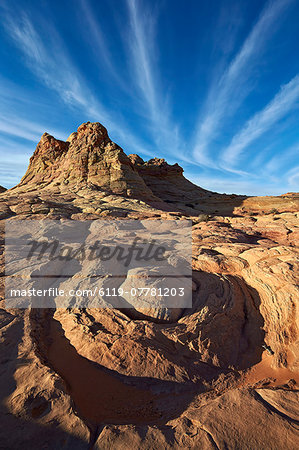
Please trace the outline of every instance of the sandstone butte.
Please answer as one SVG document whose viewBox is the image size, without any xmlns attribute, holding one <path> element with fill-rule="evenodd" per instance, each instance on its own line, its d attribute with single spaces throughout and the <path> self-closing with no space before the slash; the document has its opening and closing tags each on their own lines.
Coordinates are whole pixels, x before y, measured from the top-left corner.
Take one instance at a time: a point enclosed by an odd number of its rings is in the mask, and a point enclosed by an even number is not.
<svg viewBox="0 0 299 450">
<path fill-rule="evenodd" d="M 298 274 L 298 194 L 290 193 L 275 197 L 253 197 L 219 194 L 202 189 L 184 178 L 182 168 L 156 158 L 145 162 L 137 155 L 126 155 L 121 148 L 110 140 L 106 130 L 100 123 L 83 123 L 64 143 L 45 133 L 37 146 L 25 175 L 15 188 L 0 191 L 1 242 L 1 295 L 0 324 L 1 342 L 1 429 L 0 436 L 1 448 L 93 449 L 182 449 L 298 449 L 298 311 L 296 303 L 299 297 L 296 282 Z M 89 220 L 118 218 L 139 219 L 192 220 L 193 307 L 173 316 L 169 322 L 164 323 L 149 316 L 142 320 L 117 309 L 6 309 L 4 298 L 4 223 L 21 219 L 31 220 L 43 218 Z"/>
</svg>

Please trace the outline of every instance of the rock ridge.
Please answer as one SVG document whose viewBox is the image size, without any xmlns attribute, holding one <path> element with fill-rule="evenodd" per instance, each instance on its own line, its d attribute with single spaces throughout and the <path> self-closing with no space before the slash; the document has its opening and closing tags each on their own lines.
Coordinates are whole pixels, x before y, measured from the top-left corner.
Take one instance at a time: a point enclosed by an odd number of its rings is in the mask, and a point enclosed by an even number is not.
<svg viewBox="0 0 299 450">
<path fill-rule="evenodd" d="M 0 379 L 3 401 L 0 405 L 1 424 L 0 437 L 3 448 L 32 448 L 62 448 L 127 449 L 131 448 L 152 449 L 273 448 L 290 450 L 298 447 L 298 307 L 298 193 L 290 193 L 277 197 L 253 197 L 219 194 L 205 190 L 187 181 L 179 164 L 171 165 L 157 157 L 145 162 L 139 155 L 126 155 L 121 148 L 111 141 L 106 130 L 100 123 L 83 123 L 64 143 L 44 132 L 31 160 L 27 171 L 19 185 L 0 194 L 0 339 Z M 187 219 L 192 223 L 192 308 L 173 312 L 167 323 L 154 316 L 155 311 L 124 310 L 100 308 L 60 308 L 7 309 L 4 296 L 5 273 L 4 224 L 26 218 L 26 228 L 36 219 L 48 219 L 93 221 L 106 227 L 106 237 L 124 236 L 122 218 L 137 219 L 146 229 L 157 218 L 164 238 L 164 221 Z M 57 280 L 59 287 L 65 287 L 70 280 Z M 84 273 L 96 273 L 91 264 Z M 73 281 L 81 287 L 76 272 Z M 44 284 L 52 286 L 54 280 L 50 278 Z M 124 283 L 131 282 L 127 274 Z M 174 240 L 167 231 L 167 239 Z"/>
</svg>

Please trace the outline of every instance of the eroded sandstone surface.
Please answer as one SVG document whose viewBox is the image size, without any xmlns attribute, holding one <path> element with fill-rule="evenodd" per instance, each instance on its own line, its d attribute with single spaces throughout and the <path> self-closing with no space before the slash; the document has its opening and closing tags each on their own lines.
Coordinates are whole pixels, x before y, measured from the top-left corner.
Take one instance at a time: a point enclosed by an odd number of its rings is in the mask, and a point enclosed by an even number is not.
<svg viewBox="0 0 299 450">
<path fill-rule="evenodd" d="M 219 194 L 201 189 L 184 178 L 182 168 L 157 158 L 145 162 L 137 155 L 128 155 L 109 139 L 106 129 L 98 123 L 85 123 L 63 143 L 44 133 L 32 157 L 28 169 L 20 184 L 0 194 L 1 254 L 1 307 L 0 311 L 1 359 L 1 447 L 6 448 L 151 449 L 172 448 L 293 449 L 298 447 L 298 293 L 299 196 L 295 193 L 274 197 L 253 197 Z M 27 218 L 29 227 L 32 219 L 91 220 L 131 219 L 192 220 L 192 308 L 174 312 L 169 322 L 153 320 L 153 313 L 142 317 L 124 310 L 112 309 L 6 309 L 4 295 L 4 223 Z"/>
</svg>

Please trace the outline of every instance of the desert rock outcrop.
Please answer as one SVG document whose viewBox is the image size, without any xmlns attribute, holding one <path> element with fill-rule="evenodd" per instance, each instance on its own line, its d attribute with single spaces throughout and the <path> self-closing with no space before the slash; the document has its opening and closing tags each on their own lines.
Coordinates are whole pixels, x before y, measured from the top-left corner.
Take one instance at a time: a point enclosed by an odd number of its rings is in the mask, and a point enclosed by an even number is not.
<svg viewBox="0 0 299 450">
<path fill-rule="evenodd" d="M 276 197 L 248 197 L 213 193 L 196 186 L 184 178 L 182 168 L 156 158 L 145 162 L 137 155 L 127 155 L 109 139 L 106 129 L 98 123 L 82 124 L 64 143 L 45 133 L 32 156 L 27 172 L 17 186 L 0 195 L 1 267 L 0 337 L 1 341 L 1 445 L 6 448 L 25 448 L 33 441 L 41 448 L 63 448 L 128 449 L 132 447 L 150 449 L 274 448 L 291 450 L 298 446 L 298 284 L 298 194 L 292 193 Z M 4 223 L 8 221 L 41 219 L 80 220 L 140 219 L 175 220 L 192 220 L 192 308 L 173 310 L 166 320 L 162 309 L 156 317 L 150 308 L 114 309 L 85 308 L 37 309 L 6 309 L 4 295 Z M 132 283 L 128 272 L 124 285 Z"/>
<path fill-rule="evenodd" d="M 129 158 L 125 154 L 122 149 L 110 140 L 106 129 L 100 123 L 85 123 L 80 126 L 76 132 L 71 134 L 66 142 L 57 140 L 48 134 L 44 133 L 31 159 L 27 172 L 21 181 L 20 185 L 27 185 L 38 184 L 42 187 L 54 183 L 55 186 L 64 185 L 69 185 L 76 188 L 86 186 L 92 189 L 100 189 L 106 192 L 131 197 L 137 196 L 149 200 L 155 198 L 134 169 Z"/>
</svg>

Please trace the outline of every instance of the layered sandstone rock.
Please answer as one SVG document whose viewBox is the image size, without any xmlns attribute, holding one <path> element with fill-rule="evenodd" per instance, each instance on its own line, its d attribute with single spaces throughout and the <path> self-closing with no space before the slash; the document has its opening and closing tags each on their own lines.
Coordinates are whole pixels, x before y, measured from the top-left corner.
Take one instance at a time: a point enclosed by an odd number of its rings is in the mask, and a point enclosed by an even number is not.
<svg viewBox="0 0 299 450">
<path fill-rule="evenodd" d="M 298 285 L 298 194 L 291 193 L 278 197 L 241 197 L 212 193 L 195 186 L 183 177 L 182 169 L 177 165 L 171 166 L 158 158 L 145 162 L 136 155 L 126 156 L 118 146 L 111 142 L 104 127 L 99 124 L 82 124 L 64 143 L 44 133 L 30 162 L 29 168 L 19 185 L 0 195 L 0 219 L 12 220 L 37 218 L 107 220 L 111 217 L 141 219 L 192 220 L 192 308 L 154 311 L 142 301 L 132 309 L 74 308 L 62 309 L 6 310 L 4 300 L 4 250 L 1 246 L 1 306 L 0 310 L 1 364 L 0 380 L 3 394 L 1 405 L 1 445 L 5 448 L 25 448 L 35 442 L 38 448 L 74 448 L 123 449 L 135 447 L 148 449 L 173 448 L 260 448 L 295 449 L 298 441 Z M 120 283 L 130 287 L 132 271 Z M 1 239 L 4 244 L 4 220 L 0 220 Z M 110 234 L 117 234 L 111 224 Z M 61 280 L 60 287 L 71 280 Z M 86 267 L 92 273 L 93 265 Z"/>
<path fill-rule="evenodd" d="M 299 198 L 294 194 L 277 197 L 253 197 L 219 194 L 205 190 L 188 181 L 183 175 L 183 170 L 178 164 L 170 165 L 162 159 L 155 158 L 145 162 L 137 155 L 126 155 L 121 148 L 110 140 L 106 130 L 101 124 L 88 122 L 83 124 L 64 142 L 44 133 L 32 157 L 27 171 L 19 184 L 6 192 L 5 197 L 0 197 L 0 216 L 4 218 L 16 215 L 26 216 L 46 214 L 50 217 L 71 217 L 78 213 L 81 218 L 100 216 L 131 217 L 148 217 L 155 216 L 166 217 L 169 212 L 175 217 L 185 215 L 203 219 L 208 215 L 221 215 L 230 216 L 234 214 L 267 214 L 275 212 L 277 208 L 281 212 L 293 212 L 298 210 Z"/>
<path fill-rule="evenodd" d="M 31 159 L 27 172 L 21 181 L 20 186 L 25 185 L 39 184 L 43 187 L 50 186 L 53 182 L 55 186 L 64 185 L 74 186 L 78 189 L 83 186 L 104 191 L 110 193 L 132 197 L 138 197 L 153 201 L 154 196 L 134 169 L 129 158 L 125 154 L 122 149 L 110 140 L 107 131 L 101 124 L 88 122 L 80 126 L 76 132 L 71 134 L 66 142 L 60 141 L 46 133 L 44 133 Z"/>
<path fill-rule="evenodd" d="M 183 169 L 178 164 L 170 165 L 163 159 L 155 158 L 145 162 L 137 155 L 133 154 L 128 156 L 136 169 L 147 185 L 156 196 L 162 198 L 164 201 L 172 203 L 183 203 L 195 201 L 199 202 L 202 197 L 208 194 L 209 192 L 195 185 L 186 179 L 183 175 Z M 190 206 L 194 207 L 195 205 Z"/>
</svg>

